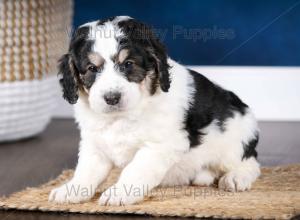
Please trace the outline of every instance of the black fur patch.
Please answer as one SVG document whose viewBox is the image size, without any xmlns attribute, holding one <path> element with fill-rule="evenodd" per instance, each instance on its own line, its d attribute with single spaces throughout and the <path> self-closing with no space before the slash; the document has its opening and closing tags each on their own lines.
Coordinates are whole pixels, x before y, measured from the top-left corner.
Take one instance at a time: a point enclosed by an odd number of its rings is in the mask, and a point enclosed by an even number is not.
<svg viewBox="0 0 300 220">
<path fill-rule="evenodd" d="M 195 93 L 194 94 L 192 103 L 190 103 L 190 107 L 186 113 L 185 120 L 185 129 L 187 130 L 190 143 L 190 147 L 194 147 L 201 144 L 201 136 L 205 135 L 200 130 L 210 124 L 214 120 L 218 120 L 217 124 L 222 132 L 226 130 L 224 124 L 227 118 L 233 117 L 233 112 L 240 112 L 243 116 L 248 106 L 241 101 L 233 92 L 225 90 L 211 82 L 207 78 L 200 74 L 190 69 L 189 71 L 194 80 Z"/>
<path fill-rule="evenodd" d="M 93 41 L 87 39 L 90 31 L 90 27 L 82 27 L 77 29 L 72 38 L 70 43 L 69 50 L 67 54 L 63 55 L 59 62 L 60 62 L 59 67 L 59 74 L 63 76 L 60 80 L 60 83 L 63 89 L 63 96 L 70 104 L 75 104 L 78 98 L 78 89 L 82 89 L 83 87 L 90 88 L 94 81 L 96 77 L 91 74 L 86 74 L 86 67 L 89 62 L 88 55 L 91 51 L 91 48 L 93 44 Z"/>
<path fill-rule="evenodd" d="M 259 135 L 260 134 L 256 133 L 255 138 L 254 138 L 247 143 L 243 143 L 244 149 L 244 153 L 242 159 L 246 159 L 252 157 L 252 156 L 256 158 L 257 158 L 257 154 L 256 147 L 258 143 L 259 139 Z"/>
<path fill-rule="evenodd" d="M 62 77 L 59 81 L 61 86 L 63 89 L 63 98 L 67 100 L 70 104 L 75 104 L 78 98 L 78 93 L 77 95 L 78 88 L 78 84 L 77 84 L 75 76 L 73 70 L 71 70 L 73 67 L 69 65 L 73 65 L 70 57 L 69 54 L 66 54 L 62 56 L 59 61 L 59 74 L 63 75 L 62 76 Z"/>
<path fill-rule="evenodd" d="M 86 67 L 89 62 L 88 55 L 91 51 L 92 46 L 95 42 L 92 40 L 88 40 L 88 35 L 90 31 L 90 27 L 82 27 L 77 30 L 80 33 L 77 35 L 75 35 L 70 44 L 69 52 L 71 55 L 78 70 L 80 74 L 84 74 L 86 70 Z"/>
<path fill-rule="evenodd" d="M 80 76 L 81 81 L 83 86 L 87 89 L 90 89 L 94 83 L 96 79 L 97 73 L 89 71 L 88 70 L 85 74 Z"/>
<path fill-rule="evenodd" d="M 149 66 L 144 68 L 150 67 L 154 70 L 156 75 L 155 77 L 151 76 L 153 82 L 151 86 L 151 94 L 154 94 L 158 85 L 161 87 L 162 91 L 167 92 L 170 86 L 169 67 L 167 60 L 167 55 L 165 47 L 163 45 L 155 35 L 150 27 L 140 22 L 133 19 L 127 19 L 129 20 L 120 21 L 118 24 L 119 26 L 125 34 L 125 38 L 119 39 L 119 43 L 121 47 L 129 48 L 133 51 L 137 52 L 141 55 L 146 58 L 145 65 Z"/>
<path fill-rule="evenodd" d="M 138 46 L 133 45 L 130 47 L 121 47 L 129 52 L 124 62 L 119 64 L 119 70 L 124 73 L 124 76 L 129 80 L 127 81 L 139 83 L 143 81 L 147 75 L 147 72 L 153 69 L 155 65 L 154 62 L 146 51 L 141 48 Z M 133 65 L 129 68 L 125 68 L 125 62 L 128 60 L 133 61 Z"/>
</svg>

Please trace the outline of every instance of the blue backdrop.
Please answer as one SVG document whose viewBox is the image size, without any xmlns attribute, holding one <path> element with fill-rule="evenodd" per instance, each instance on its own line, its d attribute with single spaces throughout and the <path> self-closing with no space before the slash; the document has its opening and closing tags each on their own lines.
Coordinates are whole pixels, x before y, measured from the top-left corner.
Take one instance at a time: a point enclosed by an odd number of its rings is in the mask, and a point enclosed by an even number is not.
<svg viewBox="0 0 300 220">
<path fill-rule="evenodd" d="M 103 1 L 91 0 L 75 0 L 75 5 L 74 26 L 90 21 L 117 15 L 127 15 L 136 18 L 149 24 L 154 27 L 156 33 L 166 45 L 170 55 L 176 60 L 184 64 L 201 65 L 260 65 L 283 66 L 300 66 L 300 0 L 242 0 L 189 0 L 185 1 L 167 0 L 153 0 L 149 1 L 127 0 L 107 0 Z"/>
</svg>

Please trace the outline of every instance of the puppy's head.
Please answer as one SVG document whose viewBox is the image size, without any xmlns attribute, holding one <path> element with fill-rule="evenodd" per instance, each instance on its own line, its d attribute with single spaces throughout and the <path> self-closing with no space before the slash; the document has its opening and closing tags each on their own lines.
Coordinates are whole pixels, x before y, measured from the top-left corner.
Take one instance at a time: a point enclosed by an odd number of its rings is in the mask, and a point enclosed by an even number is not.
<svg viewBox="0 0 300 220">
<path fill-rule="evenodd" d="M 61 57 L 59 67 L 59 74 L 63 77 L 59 80 L 63 88 L 63 96 L 70 104 L 75 104 L 78 98 L 84 99 L 89 105 L 92 110 L 98 113 L 104 113 L 126 111 L 131 109 L 138 105 L 141 100 L 160 92 L 167 92 L 170 86 L 169 69 L 166 52 L 164 46 L 162 45 L 149 27 L 129 17 L 122 16 L 100 21 L 88 23 L 79 27 L 76 31 L 71 41 L 68 53 Z"/>
</svg>

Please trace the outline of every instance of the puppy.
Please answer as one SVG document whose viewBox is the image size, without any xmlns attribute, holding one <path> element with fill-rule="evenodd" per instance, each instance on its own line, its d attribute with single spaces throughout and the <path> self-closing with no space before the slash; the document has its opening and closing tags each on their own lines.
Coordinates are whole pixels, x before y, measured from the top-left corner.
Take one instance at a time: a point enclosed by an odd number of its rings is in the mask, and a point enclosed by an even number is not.
<svg viewBox="0 0 300 220">
<path fill-rule="evenodd" d="M 79 27 L 71 40 L 68 53 L 62 56 L 59 67 L 60 80 L 63 90 L 63 96 L 69 103 L 74 104 L 75 116 L 81 132 L 79 159 L 73 178 L 68 182 L 50 193 L 49 200 L 59 203 L 67 202 L 76 203 L 88 200 L 94 196 L 96 188 L 105 180 L 111 169 L 115 166 L 123 169 L 117 182 L 100 195 L 99 205 L 122 205 L 133 204 L 142 200 L 148 191 L 157 186 L 173 186 L 190 184 L 209 186 L 217 180 L 219 189 L 230 191 L 247 191 L 260 174 L 260 167 L 256 159 L 257 155 L 255 148 L 258 141 L 258 130 L 257 123 L 249 107 L 238 98 L 235 94 L 216 85 L 202 75 L 183 66 L 169 58 L 164 47 L 148 26 L 124 15 L 85 24 Z"/>
</svg>

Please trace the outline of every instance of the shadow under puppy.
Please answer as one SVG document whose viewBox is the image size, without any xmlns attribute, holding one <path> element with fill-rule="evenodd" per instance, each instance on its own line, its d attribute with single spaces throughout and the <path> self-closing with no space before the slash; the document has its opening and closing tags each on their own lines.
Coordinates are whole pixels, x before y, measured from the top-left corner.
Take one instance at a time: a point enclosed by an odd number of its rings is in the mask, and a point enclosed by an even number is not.
<svg viewBox="0 0 300 220">
<path fill-rule="evenodd" d="M 257 123 L 249 107 L 238 98 L 235 94 L 216 85 L 202 75 L 183 66 L 169 58 L 164 47 L 155 36 L 149 27 L 127 16 L 120 16 L 85 24 L 79 27 L 71 40 L 68 53 L 62 56 L 59 67 L 60 80 L 63 90 L 63 96 L 69 103 L 74 104 L 75 116 L 81 132 L 79 159 L 73 178 L 67 183 L 51 191 L 49 200 L 60 203 L 67 202 L 76 203 L 90 199 L 94 194 L 96 189 L 105 179 L 114 166 L 124 168 L 117 182 L 100 195 L 99 205 L 127 205 L 143 200 L 146 188 L 150 190 L 157 186 L 170 186 L 192 184 L 208 186 L 217 180 L 220 189 L 231 191 L 243 191 L 249 189 L 260 173 L 260 168 L 256 159 L 257 155 L 255 148 L 258 141 L 258 132 Z M 80 193 L 80 190 L 88 190 L 88 193 Z M 137 195 L 137 189 L 141 192 Z"/>
</svg>

